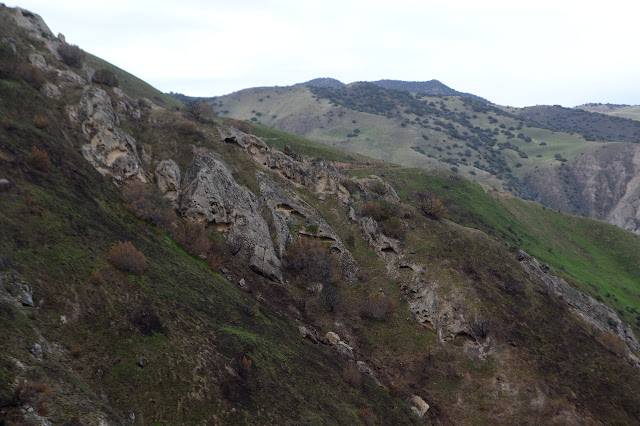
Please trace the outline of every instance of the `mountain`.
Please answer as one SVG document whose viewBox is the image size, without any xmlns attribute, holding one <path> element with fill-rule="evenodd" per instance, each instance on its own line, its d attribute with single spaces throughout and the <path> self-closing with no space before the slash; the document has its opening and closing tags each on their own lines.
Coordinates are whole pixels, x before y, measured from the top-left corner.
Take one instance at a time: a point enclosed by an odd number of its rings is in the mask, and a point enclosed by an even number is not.
<svg viewBox="0 0 640 426">
<path fill-rule="evenodd" d="M 7 424 L 390 424 L 637 423 L 640 418 L 640 315 L 640 237 L 603 222 L 570 215 L 493 190 L 448 171 L 401 167 L 250 122 L 219 117 L 204 103 L 182 106 L 137 78 L 55 37 L 39 16 L 23 9 L 0 6 L 0 25 L 6 35 L 0 43 L 0 330 L 0 422 Z M 271 103 L 275 92 L 251 92 Z M 384 99 L 401 105 L 404 95 L 395 93 Z M 305 86 L 285 92 L 310 91 Z"/>
<path fill-rule="evenodd" d="M 383 88 L 388 89 L 404 91 L 429 95 L 458 96 L 469 97 L 481 102 L 490 103 L 489 101 L 478 96 L 471 94 L 457 91 L 445 85 L 439 81 L 434 79 L 429 81 L 422 82 L 416 81 L 408 82 L 410 81 L 392 80 L 382 79 L 384 80 L 372 81 L 371 83 Z"/>
<path fill-rule="evenodd" d="M 316 78 L 300 84 L 300 85 L 309 86 L 329 88 L 337 88 L 345 86 L 345 84 L 336 79 L 330 78 Z"/>
<path fill-rule="evenodd" d="M 640 234 L 640 199 L 635 182 L 638 173 L 638 121 L 561 107 L 546 107 L 514 108 L 488 104 L 463 96 L 425 95 L 404 90 L 386 89 L 373 83 L 361 82 L 339 87 L 302 86 L 248 89 L 208 100 L 220 114 L 298 134 L 320 142 L 408 167 L 451 169 L 465 177 L 526 199 L 535 200 L 551 207 L 604 220 Z M 626 153 L 620 164 L 625 173 L 617 173 L 618 167 L 606 161 L 621 150 Z M 587 163 L 589 176 L 567 172 L 581 169 Z"/>
</svg>

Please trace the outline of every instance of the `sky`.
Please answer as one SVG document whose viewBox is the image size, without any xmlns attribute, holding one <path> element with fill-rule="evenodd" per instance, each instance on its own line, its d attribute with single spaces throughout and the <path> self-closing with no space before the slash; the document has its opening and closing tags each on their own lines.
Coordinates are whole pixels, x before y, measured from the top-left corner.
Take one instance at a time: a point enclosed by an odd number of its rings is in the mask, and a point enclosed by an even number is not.
<svg viewBox="0 0 640 426">
<path fill-rule="evenodd" d="M 194 96 L 219 96 L 249 87 L 290 85 L 320 77 L 333 77 L 345 83 L 386 79 L 421 81 L 436 79 L 456 90 L 475 94 L 498 104 L 511 106 L 550 105 L 574 106 L 590 102 L 640 105 L 640 56 L 637 52 L 637 20 L 640 15 L 640 2 L 629 0 L 586 1 L 560 0 L 549 1 L 455 0 L 450 1 L 412 0 L 325 0 L 318 2 L 291 0 L 180 0 L 114 0 L 97 2 L 84 0 L 25 0 L 16 3 L 6 2 L 7 6 L 19 6 L 42 16 L 54 34 L 63 33 L 67 41 L 141 78 L 164 92 L 172 91 Z"/>
</svg>

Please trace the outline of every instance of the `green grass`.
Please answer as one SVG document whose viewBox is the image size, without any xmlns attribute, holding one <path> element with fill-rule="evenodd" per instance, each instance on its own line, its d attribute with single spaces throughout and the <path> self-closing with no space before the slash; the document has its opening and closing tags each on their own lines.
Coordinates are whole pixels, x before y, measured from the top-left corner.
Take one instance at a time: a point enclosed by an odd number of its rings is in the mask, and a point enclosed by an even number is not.
<svg viewBox="0 0 640 426">
<path fill-rule="evenodd" d="M 85 62 L 90 66 L 96 69 L 105 69 L 112 72 L 116 75 L 118 82 L 118 86 L 129 96 L 133 98 L 143 97 L 147 98 L 160 106 L 167 108 L 181 108 L 185 106 L 182 103 L 167 94 L 163 93 L 144 81 L 108 62 L 89 53 L 85 53 Z"/>
<path fill-rule="evenodd" d="M 537 203 L 486 191 L 481 185 L 458 177 L 451 173 L 415 169 L 400 168 L 380 170 L 379 174 L 397 190 L 401 198 L 415 205 L 420 205 L 415 195 L 419 190 L 442 199 L 449 211 L 446 218 L 467 227 L 478 229 L 520 248 L 534 256 L 542 263 L 549 263 L 556 274 L 564 277 L 581 290 L 611 307 L 626 321 L 632 324 L 637 334 L 640 330 L 640 324 L 637 311 L 640 307 L 640 237 L 604 222 L 567 214 L 547 208 Z M 351 171 L 355 176 L 366 176 L 376 170 Z"/>
</svg>

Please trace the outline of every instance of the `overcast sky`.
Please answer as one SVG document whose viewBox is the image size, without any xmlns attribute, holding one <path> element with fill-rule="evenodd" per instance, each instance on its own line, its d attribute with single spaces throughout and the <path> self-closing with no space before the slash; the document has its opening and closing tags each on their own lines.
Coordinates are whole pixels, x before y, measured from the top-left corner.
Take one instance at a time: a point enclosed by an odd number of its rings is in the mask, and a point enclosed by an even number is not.
<svg viewBox="0 0 640 426">
<path fill-rule="evenodd" d="M 24 8 L 41 15 L 54 33 L 62 32 L 68 41 L 132 73 L 165 92 L 174 91 L 196 96 L 224 95 L 247 87 L 289 85 L 319 77 L 333 77 L 345 82 L 391 79 L 422 81 L 436 79 L 457 90 L 473 93 L 499 104 L 517 106 L 544 104 L 578 105 L 589 102 L 640 104 L 640 57 L 638 53 L 640 2 L 632 0 L 582 1 L 553 0 L 523 1 L 475 0 L 471 1 L 365 0 L 328 0 L 313 2 L 294 0 L 236 0 L 216 1 L 113 0 L 107 1 L 25 0 L 6 4 Z"/>
</svg>

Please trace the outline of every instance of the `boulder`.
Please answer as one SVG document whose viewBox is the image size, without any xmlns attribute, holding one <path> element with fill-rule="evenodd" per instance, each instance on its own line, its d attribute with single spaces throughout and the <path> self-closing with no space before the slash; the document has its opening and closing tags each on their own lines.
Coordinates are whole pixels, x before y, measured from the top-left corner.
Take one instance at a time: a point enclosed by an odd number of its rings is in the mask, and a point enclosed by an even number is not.
<svg viewBox="0 0 640 426">
<path fill-rule="evenodd" d="M 42 71 L 47 71 L 48 67 L 45 59 L 42 55 L 36 54 L 33 54 L 29 55 L 29 61 L 32 66 Z"/>
<path fill-rule="evenodd" d="M 353 351 L 353 348 L 341 341 L 335 345 L 335 347 L 339 355 L 348 360 L 354 360 L 355 358 Z"/>
<path fill-rule="evenodd" d="M 5 179 L 0 179 L 0 192 L 2 192 L 6 191 L 11 188 L 12 184 L 9 180 Z"/>
<path fill-rule="evenodd" d="M 314 333 L 305 327 L 301 326 L 300 325 L 299 330 L 299 331 L 303 338 L 307 338 L 310 340 L 315 344 L 317 344 L 318 340 Z"/>
<path fill-rule="evenodd" d="M 47 82 L 40 88 L 40 92 L 47 97 L 51 99 L 58 99 L 61 97 L 61 93 L 59 89 L 55 84 L 48 82 Z"/>
<path fill-rule="evenodd" d="M 339 335 L 334 332 L 330 331 L 331 332 L 327 332 L 324 338 L 325 340 L 326 341 L 331 344 L 334 345 L 338 344 L 341 340 L 339 336 Z"/>
<path fill-rule="evenodd" d="M 233 254 L 243 257 L 250 265 L 251 269 L 272 280 L 283 282 L 281 263 L 275 251 L 267 223 L 260 213 L 260 206 L 257 197 L 245 187 L 236 183 L 228 166 L 216 155 L 206 150 L 197 153 L 184 178 L 184 184 L 180 198 L 180 212 L 187 218 L 213 225 L 223 232 L 230 250 Z"/>
<path fill-rule="evenodd" d="M 83 155 L 102 175 L 115 177 L 119 179 L 138 178 L 146 183 L 146 177 L 140 165 L 140 159 L 137 152 L 137 143 L 134 138 L 118 129 L 119 119 L 114 109 L 110 98 L 106 91 L 100 88 L 88 86 L 83 92 L 77 111 L 68 110 L 70 118 L 76 118 L 81 121 L 82 131 L 85 142 L 81 150 Z"/>
<path fill-rule="evenodd" d="M 32 355 L 39 361 L 43 361 L 43 351 L 41 345 L 37 343 L 36 343 L 30 347 L 29 350 Z"/>
<path fill-rule="evenodd" d="M 413 406 L 418 409 L 419 412 L 423 417 L 429 409 L 430 407 L 420 396 L 413 394 L 410 400 L 410 401 Z"/>
<path fill-rule="evenodd" d="M 33 296 L 33 291 L 31 286 L 27 284 L 23 283 L 18 283 L 19 293 L 19 299 L 23 306 L 34 307 Z"/>
<path fill-rule="evenodd" d="M 180 169 L 174 160 L 166 160 L 161 162 L 156 166 L 155 171 L 158 186 L 164 196 L 176 202 L 180 193 L 181 177 Z"/>
</svg>

